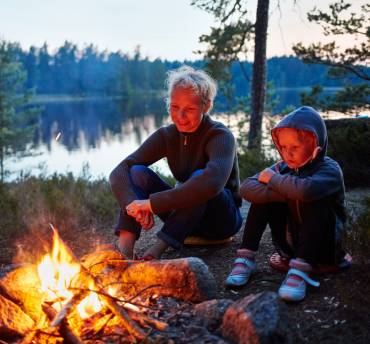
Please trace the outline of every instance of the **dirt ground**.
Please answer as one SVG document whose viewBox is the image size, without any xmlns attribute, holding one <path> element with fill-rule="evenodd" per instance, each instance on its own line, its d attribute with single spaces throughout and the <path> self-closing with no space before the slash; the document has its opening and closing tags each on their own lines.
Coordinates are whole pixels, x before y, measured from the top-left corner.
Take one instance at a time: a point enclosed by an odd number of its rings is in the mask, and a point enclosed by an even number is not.
<svg viewBox="0 0 370 344">
<path fill-rule="evenodd" d="M 370 262 L 354 255 L 354 265 L 349 269 L 339 273 L 316 276 L 321 284 L 320 288 L 310 288 L 306 298 L 303 302 L 296 304 L 288 304 L 289 310 L 294 321 L 294 343 L 370 343 Z M 237 234 L 232 243 L 223 246 L 211 247 L 185 247 L 180 251 L 170 250 L 162 257 L 170 259 L 193 256 L 201 258 L 208 265 L 210 270 L 214 275 L 218 284 L 218 298 L 227 298 L 236 300 L 249 294 L 265 291 L 277 291 L 285 275 L 274 270 L 268 265 L 268 259 L 274 250 L 271 244 L 269 230 L 267 229 L 263 237 L 257 259 L 258 267 L 258 273 L 253 277 L 248 285 L 239 290 L 230 290 L 225 288 L 223 283 L 231 268 L 235 253 L 241 241 L 242 230 Z M 360 200 L 366 195 L 370 194 L 370 190 L 354 190 L 347 194 L 348 207 L 350 212 L 358 213 Z M 143 233 L 138 246 L 138 254 L 142 253 L 153 242 L 155 230 Z M 242 214 L 245 219 L 249 206 L 245 201 L 242 210 Z M 158 228 L 160 227 L 160 221 L 156 221 Z"/>
<path fill-rule="evenodd" d="M 287 304 L 293 320 L 293 343 L 370 343 L 370 261 L 356 255 L 352 252 L 355 264 L 349 269 L 340 273 L 317 276 L 321 284 L 320 288 L 309 289 L 307 297 L 303 302 L 296 304 Z M 271 244 L 269 230 L 267 229 L 263 237 L 257 259 L 258 267 L 258 272 L 244 288 L 237 290 L 230 290 L 225 288 L 223 283 L 231 268 L 235 253 L 241 241 L 242 230 L 236 235 L 231 243 L 223 246 L 203 247 L 185 247 L 179 251 L 169 249 L 162 258 L 169 259 L 192 256 L 201 258 L 209 267 L 210 271 L 214 274 L 218 285 L 218 298 L 227 298 L 236 300 L 249 294 L 265 291 L 277 291 L 285 275 L 272 269 L 268 263 L 268 259 L 274 250 Z M 111 243 L 114 239 L 111 228 L 86 233 L 76 232 L 64 238 L 78 256 L 91 251 L 94 244 Z M 360 211 L 359 207 L 360 201 L 365 195 L 370 195 L 370 189 L 363 190 L 353 190 L 346 195 L 349 209 L 352 214 L 356 214 Z M 156 238 L 155 234 L 162 224 L 157 218 L 155 229 L 143 233 L 137 244 L 137 254 L 142 254 L 153 242 Z M 241 215 L 245 218 L 249 207 L 248 203 L 244 202 Z M 0 259 L 0 271 L 7 267 Z M 82 235 L 88 235 L 87 239 L 81 240 Z"/>
</svg>

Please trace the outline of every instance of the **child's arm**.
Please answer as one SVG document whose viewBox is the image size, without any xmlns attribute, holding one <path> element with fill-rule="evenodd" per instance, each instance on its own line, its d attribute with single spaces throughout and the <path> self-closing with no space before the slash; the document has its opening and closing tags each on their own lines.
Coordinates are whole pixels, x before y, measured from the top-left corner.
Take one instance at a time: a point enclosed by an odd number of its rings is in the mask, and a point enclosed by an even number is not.
<svg viewBox="0 0 370 344">
<path fill-rule="evenodd" d="M 261 176 L 262 171 L 255 175 L 244 180 L 240 188 L 240 193 L 243 198 L 248 201 L 252 203 L 259 203 L 278 202 L 282 202 L 286 200 L 284 196 L 278 192 L 268 187 L 266 183 L 262 183 Z M 269 168 L 278 172 L 278 164 L 276 164 L 272 166 Z"/>
<path fill-rule="evenodd" d="M 342 172 L 338 164 L 332 160 L 325 160 L 316 172 L 311 176 L 302 178 L 297 176 L 288 175 L 274 174 L 267 185 L 268 188 L 277 192 L 288 199 L 299 200 L 305 202 L 309 202 L 326 197 L 342 189 L 343 187 L 343 177 Z"/>
</svg>

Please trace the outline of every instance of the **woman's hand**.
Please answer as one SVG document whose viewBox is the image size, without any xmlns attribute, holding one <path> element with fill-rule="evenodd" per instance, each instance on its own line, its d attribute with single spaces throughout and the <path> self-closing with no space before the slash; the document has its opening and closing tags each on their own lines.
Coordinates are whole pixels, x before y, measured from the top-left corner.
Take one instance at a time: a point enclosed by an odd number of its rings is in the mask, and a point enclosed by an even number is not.
<svg viewBox="0 0 370 344">
<path fill-rule="evenodd" d="M 152 213 L 148 211 L 143 211 L 139 212 L 136 218 L 136 221 L 140 223 L 140 224 L 144 230 L 150 230 L 154 225 L 154 217 Z"/>
<path fill-rule="evenodd" d="M 265 184 L 268 184 L 271 178 L 276 172 L 271 169 L 271 168 L 267 168 L 260 172 L 260 173 L 258 177 L 258 181 Z"/>
<path fill-rule="evenodd" d="M 146 200 L 135 200 L 126 206 L 126 210 L 129 215 L 135 217 L 136 217 L 139 212 L 142 211 L 147 212 L 148 210 L 151 214 L 152 212 L 150 201 L 149 199 L 144 199 Z"/>
<path fill-rule="evenodd" d="M 140 223 L 143 228 L 143 229 L 148 230 L 152 228 L 154 224 L 154 219 L 149 199 L 145 199 L 147 200 L 135 200 L 125 207 L 127 212 L 131 217 L 135 218 L 136 221 Z"/>
</svg>

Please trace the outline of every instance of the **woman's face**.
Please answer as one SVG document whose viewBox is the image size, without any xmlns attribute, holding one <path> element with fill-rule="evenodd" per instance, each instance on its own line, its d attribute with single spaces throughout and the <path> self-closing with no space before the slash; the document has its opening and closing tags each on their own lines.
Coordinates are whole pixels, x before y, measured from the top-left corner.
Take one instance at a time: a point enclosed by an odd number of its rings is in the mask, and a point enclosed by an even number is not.
<svg viewBox="0 0 370 344">
<path fill-rule="evenodd" d="M 170 113 L 173 123 L 177 126 L 178 131 L 186 133 L 190 133 L 196 131 L 200 124 L 203 118 L 203 114 L 207 112 L 209 108 L 209 105 L 205 106 L 202 105 L 201 98 L 199 95 L 195 94 L 191 88 L 186 88 L 178 87 L 173 90 L 171 94 L 170 103 Z"/>
</svg>

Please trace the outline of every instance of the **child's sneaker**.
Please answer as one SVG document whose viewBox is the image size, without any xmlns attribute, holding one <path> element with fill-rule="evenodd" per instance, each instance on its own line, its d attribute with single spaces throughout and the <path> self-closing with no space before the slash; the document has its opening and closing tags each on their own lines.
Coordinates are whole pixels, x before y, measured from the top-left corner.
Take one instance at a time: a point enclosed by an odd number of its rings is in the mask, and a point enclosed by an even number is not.
<svg viewBox="0 0 370 344">
<path fill-rule="evenodd" d="M 284 300 L 289 301 L 300 301 L 304 299 L 306 295 L 306 290 L 307 288 L 306 283 L 316 287 L 320 287 L 320 283 L 311 279 L 307 273 L 312 270 L 311 265 L 305 262 L 292 259 L 290 263 L 290 268 L 285 279 L 280 287 L 278 292 L 280 297 Z"/>
<path fill-rule="evenodd" d="M 235 259 L 233 268 L 226 280 L 224 284 L 228 287 L 241 287 L 247 283 L 252 273 L 256 272 L 257 265 L 254 260 L 255 252 L 250 250 L 245 249 L 241 249 L 237 251 L 237 258 Z"/>
</svg>

